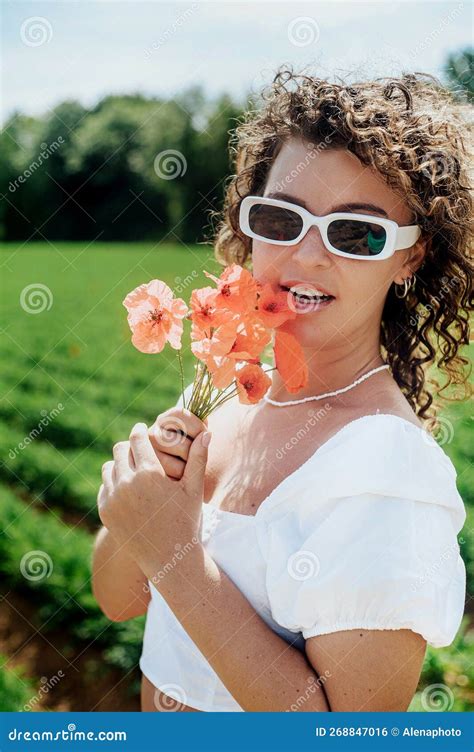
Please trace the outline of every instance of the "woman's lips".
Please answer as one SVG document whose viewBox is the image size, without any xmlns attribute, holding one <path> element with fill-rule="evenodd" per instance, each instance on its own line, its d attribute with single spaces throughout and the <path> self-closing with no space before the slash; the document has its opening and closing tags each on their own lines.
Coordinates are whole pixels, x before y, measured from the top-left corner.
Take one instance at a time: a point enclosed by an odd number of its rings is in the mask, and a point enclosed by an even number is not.
<svg viewBox="0 0 474 752">
<path fill-rule="evenodd" d="M 300 285 L 294 285 L 291 289 L 285 286 L 280 286 L 283 291 L 287 292 L 288 300 L 288 307 L 292 310 L 298 313 L 311 313 L 321 310 L 330 306 L 335 299 L 333 295 L 323 296 L 315 296 L 310 293 L 317 288 L 302 284 Z"/>
</svg>

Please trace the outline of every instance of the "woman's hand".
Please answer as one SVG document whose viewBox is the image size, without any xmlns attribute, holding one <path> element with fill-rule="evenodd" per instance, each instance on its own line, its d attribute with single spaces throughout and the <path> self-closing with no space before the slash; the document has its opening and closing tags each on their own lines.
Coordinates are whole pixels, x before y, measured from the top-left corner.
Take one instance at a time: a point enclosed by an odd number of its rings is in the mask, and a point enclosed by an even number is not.
<svg viewBox="0 0 474 752">
<path fill-rule="evenodd" d="M 191 543 L 195 545 L 199 543 L 199 529 L 203 497 L 204 479 L 208 450 L 201 442 L 205 431 L 200 431 L 194 438 L 176 442 L 175 447 L 184 444 L 179 451 L 186 457 L 180 479 L 167 476 L 159 455 L 155 450 L 145 424 L 137 423 L 132 430 L 129 442 L 120 442 L 114 446 L 114 461 L 104 463 L 102 470 L 103 483 L 98 498 L 99 515 L 103 524 L 139 564 L 149 569 L 151 561 L 157 570 L 172 562 L 178 550 Z M 159 452 L 163 452 L 161 439 L 157 438 L 155 442 Z M 158 426 L 163 425 L 158 417 Z M 176 472 L 181 468 L 174 466 Z"/>
<path fill-rule="evenodd" d="M 188 410 L 173 407 L 158 416 L 149 430 L 150 439 L 165 473 L 171 478 L 180 479 L 183 475 L 192 440 L 201 432 L 207 429 L 207 418 L 203 421 Z"/>
</svg>

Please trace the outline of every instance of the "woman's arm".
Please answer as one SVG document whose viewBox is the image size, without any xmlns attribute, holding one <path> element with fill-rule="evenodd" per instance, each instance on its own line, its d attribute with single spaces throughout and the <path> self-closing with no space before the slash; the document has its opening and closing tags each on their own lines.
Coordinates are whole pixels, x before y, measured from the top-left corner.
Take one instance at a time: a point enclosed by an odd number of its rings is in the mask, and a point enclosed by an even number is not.
<svg viewBox="0 0 474 752">
<path fill-rule="evenodd" d="M 96 537 L 93 553 L 92 564 L 92 591 L 104 614 L 112 621 L 124 621 L 140 615 L 146 612 L 150 596 L 147 579 L 133 558 L 116 542 L 107 528 L 102 527 Z"/>
<path fill-rule="evenodd" d="M 93 593 L 105 615 L 113 621 L 124 621 L 145 613 L 150 599 L 147 579 L 137 563 L 113 537 L 109 530 L 105 526 L 100 529 L 95 542 L 92 565 L 92 585 Z M 167 476 L 178 479 L 182 476 L 192 440 L 206 425 L 206 421 L 202 421 L 191 413 L 184 412 L 176 408 L 172 408 L 157 417 L 149 432 L 151 444 Z M 114 457 L 125 443 L 128 447 L 128 442 L 118 442 L 113 449 Z M 177 434 L 177 430 L 185 429 L 186 437 Z M 101 485 L 98 499 L 104 490 Z M 129 461 L 133 462 L 133 457 L 129 455 Z"/>
<path fill-rule="evenodd" d="M 426 643 L 421 636 L 409 630 L 352 630 L 311 638 L 306 643 L 306 658 L 269 628 L 238 589 L 201 546 L 197 546 L 164 578 L 159 580 L 159 590 L 181 623 L 227 688 L 245 711 L 281 712 L 366 711 L 405 711 L 414 695 L 420 674 Z M 144 568 L 153 583 L 153 562 Z"/>
<path fill-rule="evenodd" d="M 306 642 L 306 653 L 310 662 L 319 673 L 329 677 L 325 683 L 325 692 L 332 711 L 361 712 L 379 711 L 398 712 L 406 711 L 415 693 L 420 675 L 426 647 L 426 642 L 422 636 L 408 629 L 392 630 L 373 630 L 353 629 L 309 638 Z"/>
<path fill-rule="evenodd" d="M 267 711 L 276 712 L 297 710 L 311 712 L 321 712 L 329 710 L 321 680 L 304 655 L 281 638 L 265 623 L 234 584 L 216 564 L 201 545 L 197 545 L 183 557 L 178 565 L 167 571 L 164 577 L 157 578 L 153 573 L 163 569 L 149 561 L 143 566 L 150 581 L 158 583 L 158 589 L 192 639 L 230 692 L 245 711 Z"/>
</svg>

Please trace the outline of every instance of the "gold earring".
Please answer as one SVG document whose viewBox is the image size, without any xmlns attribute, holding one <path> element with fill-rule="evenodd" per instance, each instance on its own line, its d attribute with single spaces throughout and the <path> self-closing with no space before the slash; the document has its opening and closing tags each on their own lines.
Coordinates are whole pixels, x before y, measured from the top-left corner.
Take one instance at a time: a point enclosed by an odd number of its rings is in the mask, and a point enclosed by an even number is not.
<svg viewBox="0 0 474 752">
<path fill-rule="evenodd" d="M 416 276 L 414 273 L 410 278 L 406 278 L 403 283 L 403 292 L 400 294 L 397 289 L 402 286 L 395 283 L 395 290 L 395 294 L 400 300 L 406 297 L 410 289 L 414 289 L 416 282 Z"/>
</svg>

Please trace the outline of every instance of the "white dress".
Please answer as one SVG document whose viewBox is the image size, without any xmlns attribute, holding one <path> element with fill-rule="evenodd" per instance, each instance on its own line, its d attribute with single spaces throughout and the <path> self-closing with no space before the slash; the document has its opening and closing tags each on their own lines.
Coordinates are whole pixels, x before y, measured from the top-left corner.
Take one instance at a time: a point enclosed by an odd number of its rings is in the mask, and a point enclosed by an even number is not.
<svg viewBox="0 0 474 752">
<path fill-rule="evenodd" d="M 456 539 L 465 521 L 465 509 L 456 485 L 456 470 L 444 451 L 426 431 L 395 415 L 378 413 L 356 419 L 342 428 L 272 491 L 252 516 L 223 511 L 204 502 L 201 525 L 201 542 L 219 567 L 229 576 L 267 625 L 295 648 L 303 651 L 306 638 L 355 628 L 382 630 L 410 629 L 422 635 L 435 648 L 451 644 L 463 618 L 465 595 L 465 569 Z M 140 661 L 141 672 L 161 691 L 200 711 L 243 711 L 150 581 L 151 594 Z"/>
</svg>

